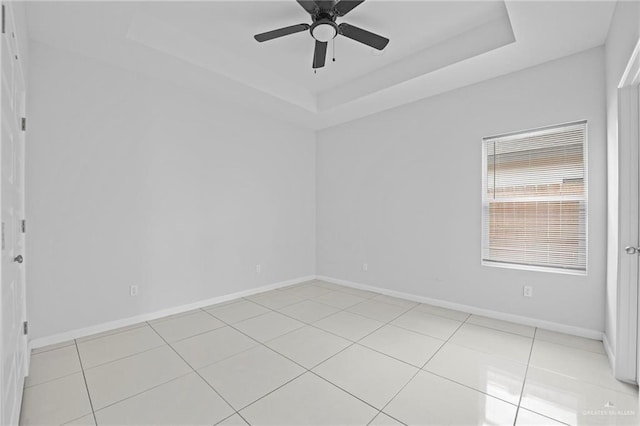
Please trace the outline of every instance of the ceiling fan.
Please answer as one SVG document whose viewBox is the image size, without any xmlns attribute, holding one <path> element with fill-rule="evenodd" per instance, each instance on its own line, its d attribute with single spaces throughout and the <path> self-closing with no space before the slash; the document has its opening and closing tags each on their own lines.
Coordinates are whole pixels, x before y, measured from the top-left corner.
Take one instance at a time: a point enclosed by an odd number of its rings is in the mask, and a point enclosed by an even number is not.
<svg viewBox="0 0 640 426">
<path fill-rule="evenodd" d="M 325 63 L 328 42 L 334 39 L 337 35 L 341 35 L 381 51 L 387 46 L 389 39 L 346 23 L 337 24 L 336 19 L 344 16 L 365 1 L 363 0 L 296 0 L 312 17 L 312 25 L 304 23 L 286 27 L 255 35 L 254 37 L 259 43 L 303 31 L 309 30 L 311 35 L 315 40 L 315 48 L 313 62 L 313 69 L 324 67 Z"/>
</svg>

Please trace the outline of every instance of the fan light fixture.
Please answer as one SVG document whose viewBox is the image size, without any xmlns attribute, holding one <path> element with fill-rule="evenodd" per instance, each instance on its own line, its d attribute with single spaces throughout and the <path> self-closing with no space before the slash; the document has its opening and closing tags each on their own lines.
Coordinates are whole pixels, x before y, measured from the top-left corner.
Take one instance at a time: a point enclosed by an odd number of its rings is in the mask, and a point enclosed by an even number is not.
<svg viewBox="0 0 640 426">
<path fill-rule="evenodd" d="M 333 40 L 337 36 L 338 32 L 336 26 L 333 22 L 318 22 L 316 25 L 312 26 L 311 33 L 314 39 L 320 42 L 327 42 Z"/>
<path fill-rule="evenodd" d="M 375 49 L 381 51 L 388 45 L 389 39 L 361 28 L 349 24 L 344 22 L 337 24 L 335 19 L 343 17 L 366 0 L 297 0 L 298 4 L 311 16 L 312 24 L 302 23 L 254 35 L 256 41 L 263 42 L 298 33 L 308 30 L 315 41 L 315 45 L 312 66 L 314 70 L 325 66 L 328 43 L 340 35 Z"/>
</svg>

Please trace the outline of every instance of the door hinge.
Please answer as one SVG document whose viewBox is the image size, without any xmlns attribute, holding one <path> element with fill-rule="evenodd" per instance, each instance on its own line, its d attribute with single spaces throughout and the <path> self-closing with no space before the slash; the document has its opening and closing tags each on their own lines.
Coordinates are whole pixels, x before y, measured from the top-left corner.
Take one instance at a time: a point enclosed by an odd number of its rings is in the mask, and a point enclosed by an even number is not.
<svg viewBox="0 0 640 426">
<path fill-rule="evenodd" d="M 28 335 L 28 321 L 24 321 L 23 324 L 23 333 L 24 335 Z"/>
<path fill-rule="evenodd" d="M 22 233 L 26 233 L 26 220 L 23 219 L 21 222 L 21 231 Z"/>
<path fill-rule="evenodd" d="M 26 131 L 26 117 L 22 117 L 21 120 L 21 129 L 22 131 Z"/>
</svg>

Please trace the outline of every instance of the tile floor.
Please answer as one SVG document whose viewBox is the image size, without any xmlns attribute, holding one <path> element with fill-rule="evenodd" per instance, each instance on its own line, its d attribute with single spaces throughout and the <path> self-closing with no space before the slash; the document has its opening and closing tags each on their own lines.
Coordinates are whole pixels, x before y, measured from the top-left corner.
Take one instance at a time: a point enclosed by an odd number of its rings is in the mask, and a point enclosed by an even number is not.
<svg viewBox="0 0 640 426">
<path fill-rule="evenodd" d="M 26 382 L 21 420 L 22 425 L 72 424 L 77 425 L 181 424 L 186 425 L 399 425 L 482 424 L 507 425 L 606 424 L 640 424 L 637 388 L 614 380 L 601 342 L 584 339 L 317 281 L 305 283 L 32 351 L 30 375 Z"/>
</svg>

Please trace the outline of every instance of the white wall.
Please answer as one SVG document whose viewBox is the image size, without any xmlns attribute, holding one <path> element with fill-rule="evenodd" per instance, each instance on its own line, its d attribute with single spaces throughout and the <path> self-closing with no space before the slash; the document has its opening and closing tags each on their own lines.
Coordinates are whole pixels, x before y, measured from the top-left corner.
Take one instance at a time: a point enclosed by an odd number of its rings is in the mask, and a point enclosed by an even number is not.
<svg viewBox="0 0 640 426">
<path fill-rule="evenodd" d="M 619 203 L 618 196 L 618 97 L 617 88 L 631 54 L 640 34 L 640 3 L 636 2 L 619 1 L 616 6 L 605 48 L 606 74 L 607 135 L 608 197 L 607 202 L 608 210 L 607 269 L 607 276 L 605 333 L 611 350 L 615 356 L 617 323 L 617 297 L 619 258 L 620 241 L 619 234 L 618 207 Z"/>
<path fill-rule="evenodd" d="M 317 274 L 422 296 L 598 331 L 604 330 L 604 314 L 606 222 L 606 157 L 604 67 L 603 48 L 597 48 L 579 54 L 398 108 L 318 133 L 317 154 Z M 572 121 L 588 119 L 588 151 L 589 219 L 588 276 L 582 276 L 536 272 L 481 266 L 481 139 L 486 136 Z M 534 298 L 522 297 L 523 284 L 534 286 Z M 368 272 L 361 270 L 364 262 L 368 263 Z"/>
<path fill-rule="evenodd" d="M 32 339 L 172 307 L 315 273 L 315 137 L 312 131 L 298 129 L 251 113 L 241 106 L 219 101 L 210 94 L 193 92 L 40 44 L 32 44 L 30 61 L 29 122 L 27 154 L 28 294 Z M 138 297 L 129 297 L 129 285 L 140 285 Z M 262 264 L 262 273 L 257 275 L 255 265 Z"/>
</svg>

